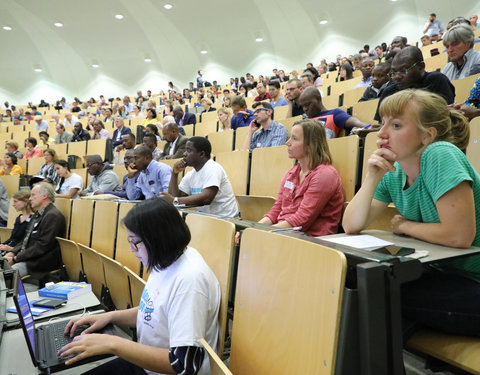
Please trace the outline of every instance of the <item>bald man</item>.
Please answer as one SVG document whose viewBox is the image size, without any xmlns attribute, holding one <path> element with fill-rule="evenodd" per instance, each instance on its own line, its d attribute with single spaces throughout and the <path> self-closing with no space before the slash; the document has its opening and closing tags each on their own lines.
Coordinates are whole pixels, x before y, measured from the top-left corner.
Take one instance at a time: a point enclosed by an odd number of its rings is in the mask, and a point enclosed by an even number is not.
<svg viewBox="0 0 480 375">
<path fill-rule="evenodd" d="M 299 98 L 299 105 L 301 105 L 306 115 L 311 119 L 318 120 L 324 123 L 327 138 L 336 138 L 342 129 L 350 129 L 367 125 L 356 118 L 351 116 L 339 108 L 328 110 L 323 104 L 321 95 L 318 89 L 314 87 L 306 87 L 303 91 Z"/>
</svg>

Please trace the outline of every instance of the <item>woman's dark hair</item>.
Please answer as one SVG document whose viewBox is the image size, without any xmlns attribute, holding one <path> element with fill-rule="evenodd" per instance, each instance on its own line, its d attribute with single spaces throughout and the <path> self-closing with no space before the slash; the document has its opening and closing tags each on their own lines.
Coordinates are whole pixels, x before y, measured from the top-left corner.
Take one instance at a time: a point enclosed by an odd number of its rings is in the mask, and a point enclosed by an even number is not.
<svg viewBox="0 0 480 375">
<path fill-rule="evenodd" d="M 191 235 L 188 227 L 176 208 L 172 204 L 161 198 L 158 198 L 139 203 L 132 208 L 123 220 L 125 227 L 139 237 L 145 245 L 148 255 L 148 270 L 157 269 L 165 269 L 175 262 L 183 253 L 185 248 L 191 240 Z"/>
<path fill-rule="evenodd" d="M 67 168 L 68 171 L 70 171 L 70 167 L 67 161 L 63 160 L 58 160 L 54 162 L 54 167 L 55 165 L 59 165 L 62 167 Z M 61 177 L 59 181 L 58 190 L 57 188 L 56 193 L 59 193 L 62 186 L 65 181 L 65 177 Z"/>
<path fill-rule="evenodd" d="M 306 68 L 305 70 L 311 72 L 313 76 L 314 82 L 319 76 L 319 74 L 317 69 L 313 67 L 308 67 L 310 68 Z"/>
<path fill-rule="evenodd" d="M 340 78 L 340 80 L 348 80 L 353 78 L 353 70 L 351 65 L 347 63 L 346 64 L 342 64 L 341 67 L 343 69 L 346 71 L 346 75 L 345 79 L 343 79 L 343 77 Z"/>
<path fill-rule="evenodd" d="M 157 126 L 153 124 L 149 124 L 145 126 L 147 127 L 146 128 L 150 129 L 154 135 L 158 136 L 159 135 Z"/>
<path fill-rule="evenodd" d="M 10 157 L 13 164 L 16 165 L 18 161 L 17 156 L 13 153 L 6 153 L 5 156 L 9 156 Z"/>
<path fill-rule="evenodd" d="M 156 110 L 152 108 L 148 108 L 147 111 L 148 113 L 149 111 L 152 115 L 152 118 L 156 118 L 157 116 Z"/>
<path fill-rule="evenodd" d="M 37 144 L 37 142 L 36 138 L 32 137 L 28 137 L 26 140 L 27 142 L 32 144 L 35 147 Z"/>
</svg>

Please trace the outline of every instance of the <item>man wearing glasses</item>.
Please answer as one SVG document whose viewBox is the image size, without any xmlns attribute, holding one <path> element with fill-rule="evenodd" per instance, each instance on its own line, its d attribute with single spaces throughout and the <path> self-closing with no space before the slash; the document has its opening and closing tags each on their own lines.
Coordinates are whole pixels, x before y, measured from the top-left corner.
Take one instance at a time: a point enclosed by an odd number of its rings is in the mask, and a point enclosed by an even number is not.
<svg viewBox="0 0 480 375">
<path fill-rule="evenodd" d="M 420 49 L 414 46 L 410 46 L 403 49 L 396 54 L 392 62 L 389 75 L 390 79 L 394 83 L 383 89 L 374 119 L 380 122 L 381 120 L 378 110 L 383 99 L 399 91 L 411 88 L 422 89 L 436 93 L 440 95 L 450 104 L 454 103 L 455 93 L 455 89 L 446 76 L 439 72 L 426 72 L 422 53 Z"/>
<path fill-rule="evenodd" d="M 251 151 L 256 148 L 270 147 L 284 145 L 288 138 L 288 133 L 285 127 L 280 123 L 273 120 L 273 108 L 269 103 L 263 102 L 253 103 L 253 106 L 255 119 L 250 123 L 248 132 L 245 139 L 242 149 Z"/>
<path fill-rule="evenodd" d="M 91 181 L 89 185 L 86 189 L 79 193 L 81 196 L 92 195 L 98 191 L 120 191 L 121 189 L 120 183 L 118 177 L 114 171 L 109 163 L 104 163 L 100 155 L 92 155 L 87 157 L 87 172 L 92 176 Z"/>
</svg>

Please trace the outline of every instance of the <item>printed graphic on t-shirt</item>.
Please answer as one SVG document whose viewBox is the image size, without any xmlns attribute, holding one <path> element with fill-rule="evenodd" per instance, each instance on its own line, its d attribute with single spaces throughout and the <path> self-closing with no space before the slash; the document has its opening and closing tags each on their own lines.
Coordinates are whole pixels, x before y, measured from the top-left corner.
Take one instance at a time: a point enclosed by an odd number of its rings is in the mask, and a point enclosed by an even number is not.
<svg viewBox="0 0 480 375">
<path fill-rule="evenodd" d="M 147 323 L 152 319 L 152 314 L 154 310 L 153 302 L 148 293 L 148 289 L 144 289 L 142 295 L 139 306 L 138 308 L 143 317 L 144 323 L 150 326 L 151 325 Z"/>
</svg>

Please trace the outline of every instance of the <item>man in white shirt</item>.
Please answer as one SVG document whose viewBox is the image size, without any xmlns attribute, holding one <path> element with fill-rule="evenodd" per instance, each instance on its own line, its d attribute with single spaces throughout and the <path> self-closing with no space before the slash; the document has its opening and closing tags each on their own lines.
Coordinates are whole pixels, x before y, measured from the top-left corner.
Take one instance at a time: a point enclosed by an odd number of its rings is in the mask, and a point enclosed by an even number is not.
<svg viewBox="0 0 480 375">
<path fill-rule="evenodd" d="M 224 170 L 221 165 L 210 159 L 211 145 L 207 138 L 201 137 L 191 137 L 187 143 L 184 158 L 175 163 L 169 185 L 168 193 L 162 193 L 162 197 L 175 204 L 180 204 L 200 206 L 196 211 L 208 213 L 224 217 L 236 217 L 239 213 L 237 204 L 232 187 Z M 185 170 L 186 166 L 192 166 L 193 170 L 187 173 L 183 178 L 179 186 L 178 183 L 178 174 Z"/>
<path fill-rule="evenodd" d="M 429 21 L 425 24 L 424 28 L 423 33 L 429 36 L 430 36 L 431 40 L 433 41 L 437 41 L 441 32 L 442 34 L 444 29 L 443 27 L 441 23 L 441 22 L 436 19 L 436 15 L 435 13 L 431 13 L 429 17 Z"/>
<path fill-rule="evenodd" d="M 71 112 L 67 112 L 65 113 L 64 126 L 67 127 L 71 126 L 73 127 L 79 120 L 77 117 L 73 116 Z"/>
<path fill-rule="evenodd" d="M 44 120 L 43 119 L 41 115 L 36 115 L 34 118 L 36 124 L 35 125 L 35 130 L 48 130 L 49 128 L 48 122 Z"/>
</svg>

